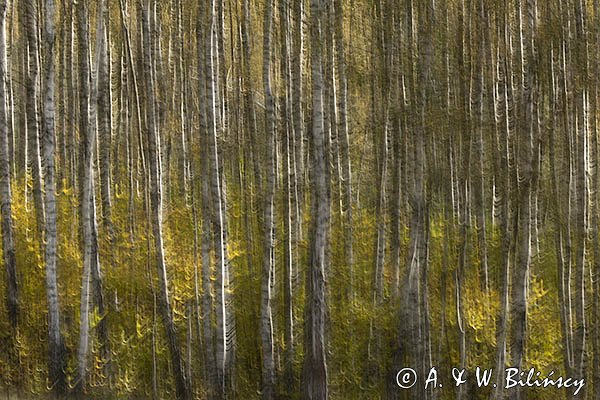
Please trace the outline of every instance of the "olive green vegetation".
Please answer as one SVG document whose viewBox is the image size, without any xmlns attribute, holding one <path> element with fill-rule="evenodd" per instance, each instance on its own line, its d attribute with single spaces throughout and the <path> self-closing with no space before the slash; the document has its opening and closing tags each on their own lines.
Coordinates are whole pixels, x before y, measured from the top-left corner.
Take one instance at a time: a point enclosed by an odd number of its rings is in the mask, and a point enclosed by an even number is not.
<svg viewBox="0 0 600 400">
<path fill-rule="evenodd" d="M 142 197 L 136 199 L 138 214 L 135 238 L 129 238 L 127 196 L 116 191 L 113 218 L 116 234 L 114 244 L 105 239 L 100 241 L 100 254 L 104 264 L 105 289 L 109 300 L 109 311 L 106 316 L 93 315 L 92 327 L 102 317 L 106 318 L 111 332 L 112 366 L 116 375 L 109 381 L 102 368 L 102 361 L 96 356 L 91 369 L 90 395 L 123 398 L 150 397 L 153 377 L 153 341 L 156 347 L 157 379 L 161 397 L 173 389 L 163 334 L 154 309 L 153 288 L 156 279 L 148 249 L 148 228 L 145 223 Z M 356 258 L 355 299 L 346 301 L 347 270 L 343 260 L 343 249 L 336 244 L 336 228 L 332 233 L 330 278 L 328 287 L 330 300 L 329 365 L 332 398 L 378 398 L 386 385 L 369 374 L 376 366 L 390 368 L 396 332 L 396 306 L 390 299 L 381 307 L 374 307 L 372 297 L 373 210 L 363 209 L 355 214 Z M 24 200 L 20 182 L 14 182 L 14 214 L 22 308 L 21 322 L 17 337 L 12 338 L 5 308 L 0 311 L 1 344 L 0 371 L 3 386 L 18 387 L 26 393 L 43 394 L 47 391 L 45 321 L 44 269 L 34 230 L 35 211 Z M 244 224 L 239 205 L 240 188 L 230 186 L 231 257 L 234 274 L 235 310 L 237 325 L 236 398 L 258 398 L 260 387 L 260 361 L 258 329 L 260 278 L 256 267 L 245 263 Z M 551 248 L 534 262 L 529 299 L 527 364 L 542 371 L 561 370 L 560 338 L 554 256 Z M 74 376 L 76 358 L 74 352 L 77 344 L 81 264 L 79 237 L 76 228 L 76 199 L 71 188 L 63 188 L 59 194 L 59 253 L 60 289 L 65 338 L 69 352 L 69 375 Z M 194 259 L 194 233 L 191 208 L 180 198 L 173 198 L 165 214 L 165 237 L 175 316 L 183 344 L 186 333 L 186 305 L 194 301 L 194 275 L 197 263 Z M 456 337 L 455 286 L 453 277 L 457 265 L 456 240 L 450 238 L 452 251 L 446 255 L 442 251 L 445 222 L 441 217 L 432 221 L 429 295 L 431 316 L 441 315 L 440 275 L 447 274 L 447 343 L 440 343 L 440 319 L 431 317 L 432 344 L 440 370 L 457 365 L 459 357 Z M 484 292 L 480 287 L 474 251 L 471 247 L 465 288 L 466 330 L 471 341 L 468 365 L 494 368 L 495 330 L 498 310 L 497 291 Z M 202 343 L 198 338 L 197 316 L 193 315 L 193 379 L 200 394 L 202 386 Z M 384 351 L 379 359 L 369 358 L 369 332 L 375 327 L 381 328 Z M 490 254 L 491 276 L 497 275 L 499 249 L 492 244 Z M 561 392 L 547 390 L 540 392 L 545 399 L 560 398 Z M 301 315 L 303 293 L 299 293 L 295 300 L 296 315 Z M 297 375 L 303 354 L 300 350 L 295 357 Z M 278 349 L 285 348 L 282 335 L 276 335 Z M 447 257 L 449 268 L 443 271 L 442 257 Z M 298 287 L 302 292 L 301 276 L 297 276 Z M 447 390 L 446 397 L 453 398 L 453 390 Z M 403 235 L 403 244 L 407 243 L 406 230 Z"/>
</svg>

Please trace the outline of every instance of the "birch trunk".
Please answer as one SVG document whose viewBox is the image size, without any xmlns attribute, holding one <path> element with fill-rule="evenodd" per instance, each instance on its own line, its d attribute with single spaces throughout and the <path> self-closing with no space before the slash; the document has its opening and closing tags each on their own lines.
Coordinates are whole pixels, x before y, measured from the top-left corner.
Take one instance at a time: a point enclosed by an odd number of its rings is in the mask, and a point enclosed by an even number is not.
<svg viewBox="0 0 600 400">
<path fill-rule="evenodd" d="M 476 48 L 475 70 L 473 81 L 473 90 L 472 113 L 475 119 L 473 124 L 475 151 L 473 193 L 477 224 L 478 249 L 480 281 L 481 286 L 485 291 L 489 290 L 487 239 L 486 230 L 486 208 L 484 160 L 485 156 L 484 139 L 484 133 L 485 129 L 484 122 L 484 72 L 485 68 L 484 57 L 484 50 L 485 48 L 484 37 L 485 30 L 487 26 L 486 19 L 486 11 L 483 1 L 479 0 L 475 5 L 476 9 L 476 18 L 479 23 L 478 30 L 474 34 L 478 34 L 478 38 L 474 40 L 472 46 Z"/>
<path fill-rule="evenodd" d="M 251 151 L 260 144 L 257 134 L 257 128 L 255 104 L 251 74 L 251 46 L 250 39 L 251 19 L 250 5 L 249 0 L 244 0 L 243 5 L 241 35 L 241 43 L 243 54 L 243 59 L 242 63 L 244 88 L 244 107 L 245 125 L 247 137 L 251 140 L 251 145 L 248 146 L 250 151 L 248 155 L 249 160 L 246 162 L 251 162 L 253 170 L 255 182 L 258 188 L 258 193 L 262 193 L 262 181 L 260 167 L 260 155 L 258 151 Z"/>
<path fill-rule="evenodd" d="M 592 341 L 594 354 L 600 354 L 600 281 L 598 278 L 600 275 L 600 233 L 599 228 L 600 220 L 599 216 L 600 210 L 600 155 L 598 138 L 599 128 L 597 119 L 593 116 L 591 126 L 591 154 L 593 154 L 593 176 L 591 185 L 594 196 L 593 206 L 590 211 L 592 215 L 591 220 L 592 227 L 593 255 L 594 260 L 592 272 L 593 282 L 593 315 L 596 322 L 592 324 L 593 336 Z M 599 104 L 599 86 L 600 60 L 596 59 L 592 66 L 593 80 L 593 86 L 591 92 L 591 106 L 589 107 L 593 115 Z M 600 48 L 600 2 L 596 0 L 593 3 L 594 16 L 592 20 L 595 27 L 593 35 L 593 45 L 590 47 L 597 52 Z M 594 355 L 593 360 L 593 398 L 597 400 L 600 399 L 600 357 Z"/>
<path fill-rule="evenodd" d="M 511 349 L 511 363 L 515 368 L 519 368 L 523 365 L 525 354 L 526 326 L 527 314 L 527 291 L 531 258 L 531 216 L 533 192 L 535 185 L 535 138 L 534 105 L 535 101 L 533 43 L 535 32 L 535 7 L 534 0 L 528 0 L 525 6 L 519 5 L 518 11 L 520 41 L 519 39 L 522 72 L 520 94 L 520 100 L 523 114 L 519 120 L 517 135 L 515 139 L 518 144 L 517 163 L 517 174 L 516 178 L 519 183 L 517 190 L 517 224 L 516 264 L 512 278 L 511 333 L 512 344 Z M 510 399 L 520 399 L 522 395 L 519 387 L 509 393 Z"/>
<path fill-rule="evenodd" d="M 89 86 L 90 78 L 88 32 L 88 12 L 84 4 L 80 5 L 79 11 L 80 55 L 80 81 L 82 85 L 82 91 L 80 99 L 80 131 L 84 138 L 82 143 L 81 168 L 81 215 L 83 250 L 83 262 L 82 285 L 80 309 L 80 328 L 78 354 L 78 371 L 76 389 L 77 394 L 82 396 L 86 389 L 88 361 L 90 340 L 90 310 L 96 305 L 101 319 L 97 324 L 102 350 L 101 357 L 107 362 L 109 357 L 109 342 L 105 316 L 105 309 L 102 280 L 98 250 L 94 173 L 93 169 L 96 144 L 97 108 L 99 77 L 97 73 L 102 53 L 107 45 L 104 34 L 102 17 L 105 4 L 102 0 L 98 6 L 95 57 L 95 65 L 91 75 L 92 87 Z"/>
<path fill-rule="evenodd" d="M 112 121 L 111 120 L 111 106 L 112 102 L 110 89 L 111 85 L 110 67 L 111 67 L 109 56 L 108 46 L 104 45 L 99 55 L 99 59 L 97 67 L 98 79 L 98 97 L 97 101 L 98 119 L 98 130 L 100 173 L 100 187 L 102 210 L 102 220 L 108 234 L 109 240 L 113 240 L 114 235 L 112 221 L 111 174 Z M 103 26 L 108 24 L 106 16 L 102 14 L 97 26 Z M 103 30 L 103 41 L 108 42 L 107 38 L 108 34 L 105 27 Z M 96 101 L 94 98 L 90 101 Z"/>
<path fill-rule="evenodd" d="M 344 247 L 346 267 L 348 268 L 350 293 L 353 293 L 354 259 L 353 241 L 352 178 L 352 172 L 350 154 L 350 145 L 348 121 L 348 102 L 347 98 L 348 88 L 346 73 L 345 51 L 343 25 L 344 16 L 342 0 L 333 0 L 334 14 L 334 33 L 337 75 L 337 109 L 338 113 L 337 120 L 338 125 L 337 129 L 340 152 L 341 175 L 342 183 L 341 185 L 342 193 L 341 205 L 342 213 L 345 217 L 344 224 L 345 234 L 344 243 Z"/>
<path fill-rule="evenodd" d="M 231 300 L 229 280 L 229 258 L 227 252 L 227 226 L 224 183 L 217 134 L 225 128 L 218 124 L 223 122 L 219 110 L 219 88 L 218 84 L 219 70 L 215 61 L 218 57 L 218 52 L 223 50 L 217 46 L 218 38 L 219 21 L 217 17 L 216 0 L 211 0 L 211 6 L 208 18 L 209 22 L 205 39 L 206 83 L 207 125 L 208 153 L 212 222 L 217 276 L 216 281 L 216 357 L 219 392 L 221 396 L 225 396 L 229 379 L 230 365 L 233 355 L 233 343 L 235 332 L 233 325 L 233 316 L 231 312 Z"/>
<path fill-rule="evenodd" d="M 12 206 L 9 140 L 10 140 L 8 120 L 9 110 L 6 81 L 7 82 L 6 25 L 6 15 L 7 1 L 0 1 L 0 212 L 2 220 L 2 247 L 7 279 L 7 306 L 9 321 L 12 327 L 17 327 L 19 318 L 19 291 L 17 277 L 17 271 L 13 233 Z"/>
<path fill-rule="evenodd" d="M 201 248 L 202 278 L 202 328 L 204 344 L 204 377 L 207 382 L 206 387 L 207 399 L 213 399 L 218 398 L 218 379 L 215 349 L 214 320 L 215 319 L 213 277 L 211 262 L 212 228 L 212 216 L 210 204 L 210 169 L 208 159 L 208 146 L 204 144 L 201 159 L 202 174 L 201 191 L 202 225 Z M 203 61 L 203 57 L 208 51 L 206 47 L 208 43 L 206 39 L 209 29 L 205 29 L 199 24 L 197 31 L 198 54 L 200 59 L 198 63 L 199 93 L 202 99 L 207 99 L 207 85 L 208 75 L 207 63 Z M 208 132 L 208 105 L 205 101 L 200 104 L 199 120 L 201 132 Z M 206 18 L 201 14 L 200 22 Z"/>
<path fill-rule="evenodd" d="M 500 312 L 496 328 L 496 379 L 502 379 L 502 372 L 506 366 L 508 359 L 508 345 L 507 341 L 508 333 L 508 318 L 510 310 L 509 294 L 511 267 L 514 251 L 514 239 L 512 232 L 511 222 L 514 218 L 511 213 L 511 204 L 510 153 L 511 124 L 510 111 L 512 107 L 510 93 L 508 87 L 510 83 L 507 75 L 506 60 L 499 57 L 495 69 L 496 76 L 494 106 L 496 138 L 496 150 L 498 154 L 496 166 L 497 174 L 495 178 L 500 205 L 497 208 L 499 226 L 501 234 L 502 264 L 500 279 L 501 293 L 499 297 L 500 303 Z M 494 399 L 499 400 L 504 397 L 504 390 L 497 386 L 494 392 Z M 506 26 L 505 33 L 510 28 Z"/>
<path fill-rule="evenodd" d="M 304 186 L 305 164 L 304 160 L 305 148 L 304 143 L 305 139 L 303 98 L 304 52 L 304 0 L 293 0 L 292 4 L 294 17 L 292 40 L 292 105 L 293 125 L 295 142 L 294 161 L 296 168 L 296 178 L 294 183 L 296 196 L 296 219 L 297 223 L 296 232 L 296 237 L 298 241 L 302 241 L 303 228 L 302 228 L 304 200 Z"/>
<path fill-rule="evenodd" d="M 311 0 L 311 17 L 310 21 L 311 43 L 312 109 L 313 116 L 312 135 L 312 231 L 309 254 L 309 268 L 306 281 L 305 332 L 304 387 L 304 398 L 311 400 L 324 400 L 328 398 L 327 356 L 325 336 L 325 331 L 327 303 L 325 298 L 326 290 L 326 272 L 329 268 L 326 264 L 326 254 L 328 242 L 328 227 L 330 219 L 330 206 L 328 174 L 328 153 L 323 116 L 324 112 L 323 97 L 323 69 L 322 62 L 323 46 L 322 23 L 325 6 L 323 0 Z"/>
<path fill-rule="evenodd" d="M 27 0 L 23 2 L 24 10 L 24 29 L 27 41 L 28 57 L 28 72 L 26 82 L 26 102 L 27 124 L 27 149 L 28 167 L 31 173 L 34 204 L 36 212 L 36 220 L 40 241 L 42 240 L 44 229 L 44 208 L 42 182 L 42 171 L 40 151 L 39 132 L 39 111 L 38 107 L 39 101 L 39 59 L 38 50 L 39 46 L 38 39 L 38 12 L 35 0 Z"/>
<path fill-rule="evenodd" d="M 58 296 L 57 273 L 57 247 L 58 243 L 57 234 L 56 188 L 55 173 L 55 133 L 54 129 L 55 115 L 55 106 L 54 97 L 55 93 L 54 78 L 55 74 L 54 57 L 54 45 L 55 41 L 54 22 L 55 15 L 54 0 L 45 0 L 45 24 L 44 28 L 45 60 L 45 76 L 43 94 L 43 142 L 45 191 L 44 200 L 46 210 L 45 235 L 46 288 L 48 304 L 49 355 L 49 369 L 50 383 L 53 390 L 59 397 L 67 391 L 65 346 L 60 326 L 60 309 Z"/>
<path fill-rule="evenodd" d="M 275 163 L 275 107 L 271 84 L 271 44 L 272 34 L 273 0 L 267 0 L 265 7 L 263 34 L 263 80 L 265 100 L 266 142 L 266 170 L 264 175 L 266 179 L 264 199 L 264 227 L 263 262 L 261 286 L 261 331 L 263 366 L 263 378 L 262 397 L 266 400 L 274 399 L 275 379 L 275 365 L 272 306 L 272 291 L 275 279 L 274 228 Z"/>
<path fill-rule="evenodd" d="M 576 268 L 573 306 L 575 310 L 575 326 L 573 340 L 574 368 L 573 372 L 577 378 L 585 378 L 587 369 L 587 354 L 586 349 L 587 341 L 586 300 L 586 274 L 587 262 L 586 255 L 588 251 L 586 245 L 588 233 L 588 190 L 588 135 L 589 124 L 588 115 L 588 91 L 587 87 L 588 73 L 588 44 L 585 25 L 586 17 L 586 7 L 576 0 L 574 13 L 575 25 L 575 35 L 574 52 L 572 61 L 576 63 L 575 71 L 576 77 L 574 94 L 575 112 L 574 140 L 575 146 L 575 186 L 574 225 L 575 263 Z M 581 392 L 584 397 L 587 389 L 583 388 Z M 577 82 L 582 82 L 580 87 Z"/>
<path fill-rule="evenodd" d="M 284 2 L 279 2 L 280 34 L 280 52 L 281 56 L 280 69 L 280 77 L 282 89 L 281 110 L 279 114 L 282 143 L 284 201 L 283 210 L 284 230 L 284 264 L 281 282 L 283 294 L 284 334 L 283 353 L 283 384 L 288 395 L 297 391 L 294 370 L 294 355 L 296 350 L 294 328 L 295 330 L 294 315 L 294 276 L 298 262 L 297 251 L 296 226 L 298 222 L 296 218 L 297 196 L 295 189 L 297 180 L 295 160 L 295 132 L 293 128 L 292 90 L 292 61 L 290 45 L 290 15 L 291 7 Z"/>
<path fill-rule="evenodd" d="M 402 307 L 400 314 L 399 344 L 397 360 L 415 365 L 420 376 L 426 376 L 430 363 L 428 329 L 428 317 L 427 304 L 423 297 L 426 292 L 427 251 L 428 229 L 426 186 L 426 168 L 427 164 L 425 144 L 428 133 L 425 122 L 430 92 L 429 82 L 432 66 L 433 49 L 432 42 L 432 33 L 434 18 L 434 1 L 428 1 L 424 4 L 407 6 L 411 17 L 417 10 L 418 27 L 410 45 L 409 54 L 415 54 L 418 48 L 419 68 L 415 81 L 416 85 L 414 92 L 417 109 L 411 120 L 414 124 L 412 140 L 414 145 L 411 161 L 412 177 L 409 187 L 409 200 L 411 208 L 410 236 L 406 271 L 401 294 Z M 428 399 L 423 385 L 419 385 L 408 392 L 413 398 Z M 410 35 L 414 34 L 414 27 L 410 26 Z"/>
<path fill-rule="evenodd" d="M 156 257 L 157 271 L 159 282 L 158 305 L 164 326 L 173 369 L 177 398 L 183 400 L 191 399 L 192 395 L 189 378 L 186 374 L 174 324 L 172 307 L 170 302 L 167 273 L 163 243 L 162 188 L 160 140 L 160 134 L 157 128 L 157 114 L 155 104 L 154 74 L 152 69 L 153 61 L 153 41 L 156 39 L 151 36 L 149 10 L 151 2 L 142 5 L 142 24 L 144 43 L 143 65 L 145 78 L 146 100 L 146 120 L 149 170 L 150 176 L 150 210 Z"/>
</svg>

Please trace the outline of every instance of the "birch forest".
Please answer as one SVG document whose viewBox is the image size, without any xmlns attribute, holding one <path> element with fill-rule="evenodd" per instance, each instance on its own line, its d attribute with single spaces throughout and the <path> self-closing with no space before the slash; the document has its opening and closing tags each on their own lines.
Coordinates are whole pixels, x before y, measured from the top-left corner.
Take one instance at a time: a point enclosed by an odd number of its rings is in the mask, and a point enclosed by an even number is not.
<svg viewBox="0 0 600 400">
<path fill-rule="evenodd" d="M 471 400 L 600 399 L 600 0 L 0 0 L 0 399 L 324 399 Z M 506 368 L 531 371 L 586 381 L 575 396 L 573 387 L 504 386 Z M 492 371 L 489 386 L 475 381 L 477 367 Z M 419 376 L 416 386 L 402 387 L 406 367 Z M 465 370 L 465 383 L 457 385 L 454 370 Z M 437 370 L 437 385 L 425 384 Z"/>
</svg>

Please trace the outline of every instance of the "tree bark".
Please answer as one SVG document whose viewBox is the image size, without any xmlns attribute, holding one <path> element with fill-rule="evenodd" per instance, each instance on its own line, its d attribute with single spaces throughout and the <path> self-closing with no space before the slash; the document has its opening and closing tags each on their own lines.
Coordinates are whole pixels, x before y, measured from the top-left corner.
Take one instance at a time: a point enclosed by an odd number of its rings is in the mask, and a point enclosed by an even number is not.
<svg viewBox="0 0 600 400">
<path fill-rule="evenodd" d="M 0 1 L 0 215 L 2 219 L 2 242 L 3 256 L 6 270 L 7 284 L 6 301 L 9 320 L 12 327 L 16 329 L 18 324 L 20 311 L 19 300 L 19 290 L 17 276 L 17 270 L 13 229 L 12 210 L 11 178 L 9 144 L 10 139 L 8 122 L 9 109 L 6 84 L 7 80 L 6 45 L 6 15 L 7 1 Z"/>
<path fill-rule="evenodd" d="M 274 221 L 275 167 L 276 140 L 275 135 L 275 107 L 271 84 L 271 50 L 273 7 L 273 0 L 267 0 L 265 7 L 263 33 L 263 79 L 265 102 L 266 170 L 264 174 L 266 181 L 263 186 L 265 190 L 264 199 L 264 228 L 263 261 L 261 288 L 261 331 L 263 366 L 262 398 L 266 400 L 274 399 L 275 393 L 275 362 L 273 330 L 272 301 L 272 292 L 275 281 Z"/>
<path fill-rule="evenodd" d="M 146 122 L 148 153 L 148 162 L 150 170 L 150 208 L 152 227 L 152 232 L 154 239 L 156 262 L 159 281 L 158 305 L 165 329 L 171 358 L 177 398 L 183 400 L 191 399 L 192 395 L 189 378 L 185 372 L 181 351 L 179 346 L 175 324 L 173 320 L 173 312 L 169 297 L 168 281 L 163 242 L 162 189 L 160 138 L 160 134 L 157 128 L 157 115 L 155 107 L 155 101 L 154 76 L 152 68 L 153 60 L 153 41 L 156 39 L 151 36 L 149 9 L 152 3 L 150 1 L 142 6 L 142 24 L 144 43 L 144 54 L 143 61 L 146 95 Z"/>
<path fill-rule="evenodd" d="M 212 223 L 216 266 L 216 354 L 217 372 L 220 396 L 225 396 L 230 378 L 231 363 L 233 356 L 235 330 L 233 316 L 231 309 L 230 280 L 228 245 L 227 220 L 224 183 L 220 151 L 218 141 L 218 133 L 224 131 L 223 116 L 220 112 L 219 70 L 217 60 L 219 56 L 218 52 L 223 51 L 222 47 L 217 46 L 219 25 L 217 14 L 216 0 L 212 0 L 208 19 L 207 33 L 205 37 L 206 87 L 208 160 L 209 168 Z"/>
<path fill-rule="evenodd" d="M 54 129 L 55 117 L 55 104 L 54 99 L 55 93 L 54 78 L 55 74 L 54 57 L 54 48 L 55 40 L 54 21 L 55 15 L 54 0 L 45 0 L 45 24 L 44 28 L 45 60 L 45 76 L 43 94 L 43 142 L 45 191 L 44 202 L 46 210 L 45 232 L 46 289 L 48 304 L 49 358 L 49 369 L 50 385 L 57 396 L 61 396 L 67 391 L 66 372 L 66 358 L 64 341 L 60 327 L 60 308 L 58 295 L 57 274 L 57 224 L 55 166 L 55 133 Z"/>
<path fill-rule="evenodd" d="M 350 143 L 348 121 L 348 86 L 346 72 L 345 51 L 343 25 L 344 16 L 343 9 L 343 5 L 341 0 L 333 0 L 334 14 L 334 33 L 337 75 L 337 105 L 338 115 L 337 119 L 338 125 L 337 130 L 340 149 L 341 178 L 342 180 L 342 198 L 341 204 L 342 212 L 345 216 L 344 226 L 345 232 L 344 244 L 345 260 L 348 269 L 350 293 L 353 293 L 354 267 L 353 228 L 352 173 L 350 154 Z"/>
<path fill-rule="evenodd" d="M 522 108 L 522 114 L 519 119 L 519 124 L 515 139 L 518 144 L 516 180 L 519 182 L 517 190 L 516 204 L 517 212 L 517 232 L 516 263 L 512 278 L 511 333 L 512 344 L 511 349 L 511 365 L 519 369 L 524 363 L 526 340 L 527 300 L 527 291 L 531 258 L 532 202 L 535 186 L 536 150 L 536 127 L 534 119 L 535 85 L 534 75 L 535 71 L 533 45 L 535 38 L 535 0 L 528 0 L 523 11 L 523 5 L 519 5 L 518 13 L 519 23 L 520 49 L 522 72 L 520 93 L 520 104 Z M 509 392 L 510 399 L 520 399 L 522 395 L 520 388 Z"/>
<path fill-rule="evenodd" d="M 100 173 L 100 186 L 102 210 L 102 220 L 110 241 L 114 239 L 112 216 L 111 169 L 112 127 L 111 106 L 112 108 L 111 89 L 111 63 L 109 55 L 108 46 L 104 45 L 99 55 L 99 59 L 97 67 L 98 79 L 98 97 L 97 101 L 98 119 L 98 130 Z M 97 26 L 108 25 L 108 21 L 103 12 Z M 108 34 L 106 28 L 103 28 L 104 41 L 108 43 Z M 94 98 L 90 101 L 96 101 Z"/>
<path fill-rule="evenodd" d="M 43 236 L 44 228 L 44 207 L 42 181 L 42 172 L 39 137 L 39 111 L 38 107 L 39 101 L 39 59 L 38 50 L 39 46 L 38 39 L 38 13 L 35 0 L 27 0 L 23 2 L 24 9 L 24 29 L 27 40 L 28 56 L 28 73 L 26 81 L 26 101 L 27 123 L 27 149 L 28 167 L 31 172 L 34 204 L 36 212 L 36 220 L 40 241 Z"/>
<path fill-rule="evenodd" d="M 330 216 L 330 206 L 328 174 L 329 165 L 327 144 L 323 116 L 324 112 L 323 99 L 323 68 L 322 64 L 323 44 L 322 26 L 324 7 L 324 0 L 311 0 L 311 17 L 310 21 L 312 96 L 312 169 L 312 231 L 309 254 L 309 268 L 306 279 L 305 334 L 304 383 L 304 398 L 311 400 L 324 400 L 328 398 L 328 381 L 325 330 L 327 308 L 326 289 L 326 272 L 329 268 L 326 264 L 326 256 Z"/>
<path fill-rule="evenodd" d="M 99 93 L 99 78 L 98 71 L 101 60 L 101 55 L 107 45 L 104 30 L 103 15 L 105 4 L 102 0 L 98 6 L 95 57 L 95 64 L 91 74 L 91 89 L 89 84 L 90 77 L 88 33 L 88 12 L 85 4 L 80 5 L 79 11 L 80 55 L 80 80 L 82 87 L 82 92 L 80 98 L 80 131 L 84 138 L 82 142 L 81 157 L 80 199 L 83 251 L 83 262 L 82 285 L 80 309 L 80 329 L 78 353 L 78 374 L 75 390 L 78 395 L 83 396 L 86 389 L 88 361 L 90 338 L 90 311 L 96 305 L 100 319 L 97 324 L 97 330 L 100 338 L 102 359 L 107 363 L 110 356 L 108 332 L 105 318 L 106 314 L 98 248 L 94 175 L 93 170 L 96 146 L 97 108 Z"/>
</svg>

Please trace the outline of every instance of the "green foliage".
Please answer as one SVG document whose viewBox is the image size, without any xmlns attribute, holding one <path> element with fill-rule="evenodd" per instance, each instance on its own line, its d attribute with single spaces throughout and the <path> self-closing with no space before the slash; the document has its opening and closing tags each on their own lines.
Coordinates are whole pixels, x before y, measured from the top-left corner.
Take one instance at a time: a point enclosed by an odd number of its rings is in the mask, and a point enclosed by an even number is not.
<svg viewBox="0 0 600 400">
<path fill-rule="evenodd" d="M 102 225 L 100 247 L 108 311 L 107 315 L 92 314 L 92 330 L 103 317 L 109 325 L 112 356 L 108 371 L 99 355 L 98 341 L 94 340 L 90 380 L 93 393 L 106 395 L 109 384 L 113 397 L 151 397 L 154 379 L 161 394 L 173 392 L 167 346 L 153 297 L 157 282 L 153 258 L 153 246 L 141 197 L 135 198 L 134 235 L 130 235 L 129 201 L 126 194 L 117 193 L 114 200 L 113 219 L 116 234 L 111 241 Z M 398 302 L 391 298 L 392 273 L 388 258 L 385 272 L 386 302 L 378 307 L 373 300 L 373 249 L 376 232 L 375 217 L 372 211 L 357 208 L 354 215 L 355 235 L 354 297 L 348 298 L 349 271 L 344 260 L 342 228 L 333 214 L 330 271 L 328 283 L 329 303 L 329 361 L 332 398 L 378 398 L 384 396 L 397 340 Z M 31 201 L 25 202 L 22 183 L 15 182 L 13 210 L 23 309 L 21 324 L 15 338 L 7 325 L 4 307 L 0 308 L 0 374 L 2 386 L 20 386 L 30 392 L 43 394 L 47 391 L 46 374 L 47 362 L 45 272 Z M 230 245 L 237 338 L 236 393 L 241 398 L 258 398 L 260 377 L 259 304 L 261 250 L 254 242 L 247 246 L 245 229 L 251 229 L 253 239 L 262 233 L 256 224 L 246 225 L 242 207 L 242 191 L 236 186 L 230 188 Z M 456 319 L 455 278 L 459 238 L 448 235 L 448 222 L 437 215 L 431 222 L 429 281 L 429 302 L 433 354 L 445 361 L 440 368 L 458 365 L 458 328 Z M 195 304 L 196 289 L 202 295 L 200 266 L 196 247 L 192 207 L 174 191 L 164 218 L 165 244 L 173 308 L 181 343 L 185 343 L 187 333 L 186 304 Z M 561 340 L 557 303 L 557 290 L 554 277 L 555 261 L 551 252 L 544 257 L 534 259 L 529 291 L 527 365 L 542 371 L 562 371 Z M 58 195 L 60 300 L 65 339 L 69 354 L 69 377 L 75 377 L 82 260 L 77 215 L 77 199 L 72 188 L 64 188 Z M 471 245 L 469 252 L 464 288 L 465 329 L 468 340 L 468 368 L 495 366 L 496 334 L 500 293 L 495 289 L 486 292 L 480 283 L 476 245 Z M 296 379 L 300 378 L 303 353 L 303 284 L 307 243 L 302 241 L 294 299 L 296 352 L 293 366 Z M 198 337 L 200 317 L 194 308 L 192 326 L 193 380 L 200 395 L 203 391 L 203 345 Z M 494 289 L 502 257 L 494 233 L 490 231 L 491 243 L 489 258 Z M 287 346 L 283 337 L 283 311 L 276 311 L 276 345 L 281 355 Z M 283 243 L 277 243 L 278 280 L 283 276 Z M 445 338 L 441 337 L 442 290 L 445 290 Z M 401 231 L 403 249 L 408 243 L 408 227 L 404 225 Z M 283 304 L 283 290 L 277 289 L 277 308 Z M 248 248 L 256 265 L 249 265 Z M 311 221 L 306 211 L 304 223 L 308 227 Z M 547 245 L 547 236 L 541 236 L 542 245 Z M 444 245 L 450 249 L 449 255 L 444 253 Z M 442 288 L 442 274 L 447 282 Z"/>
</svg>

